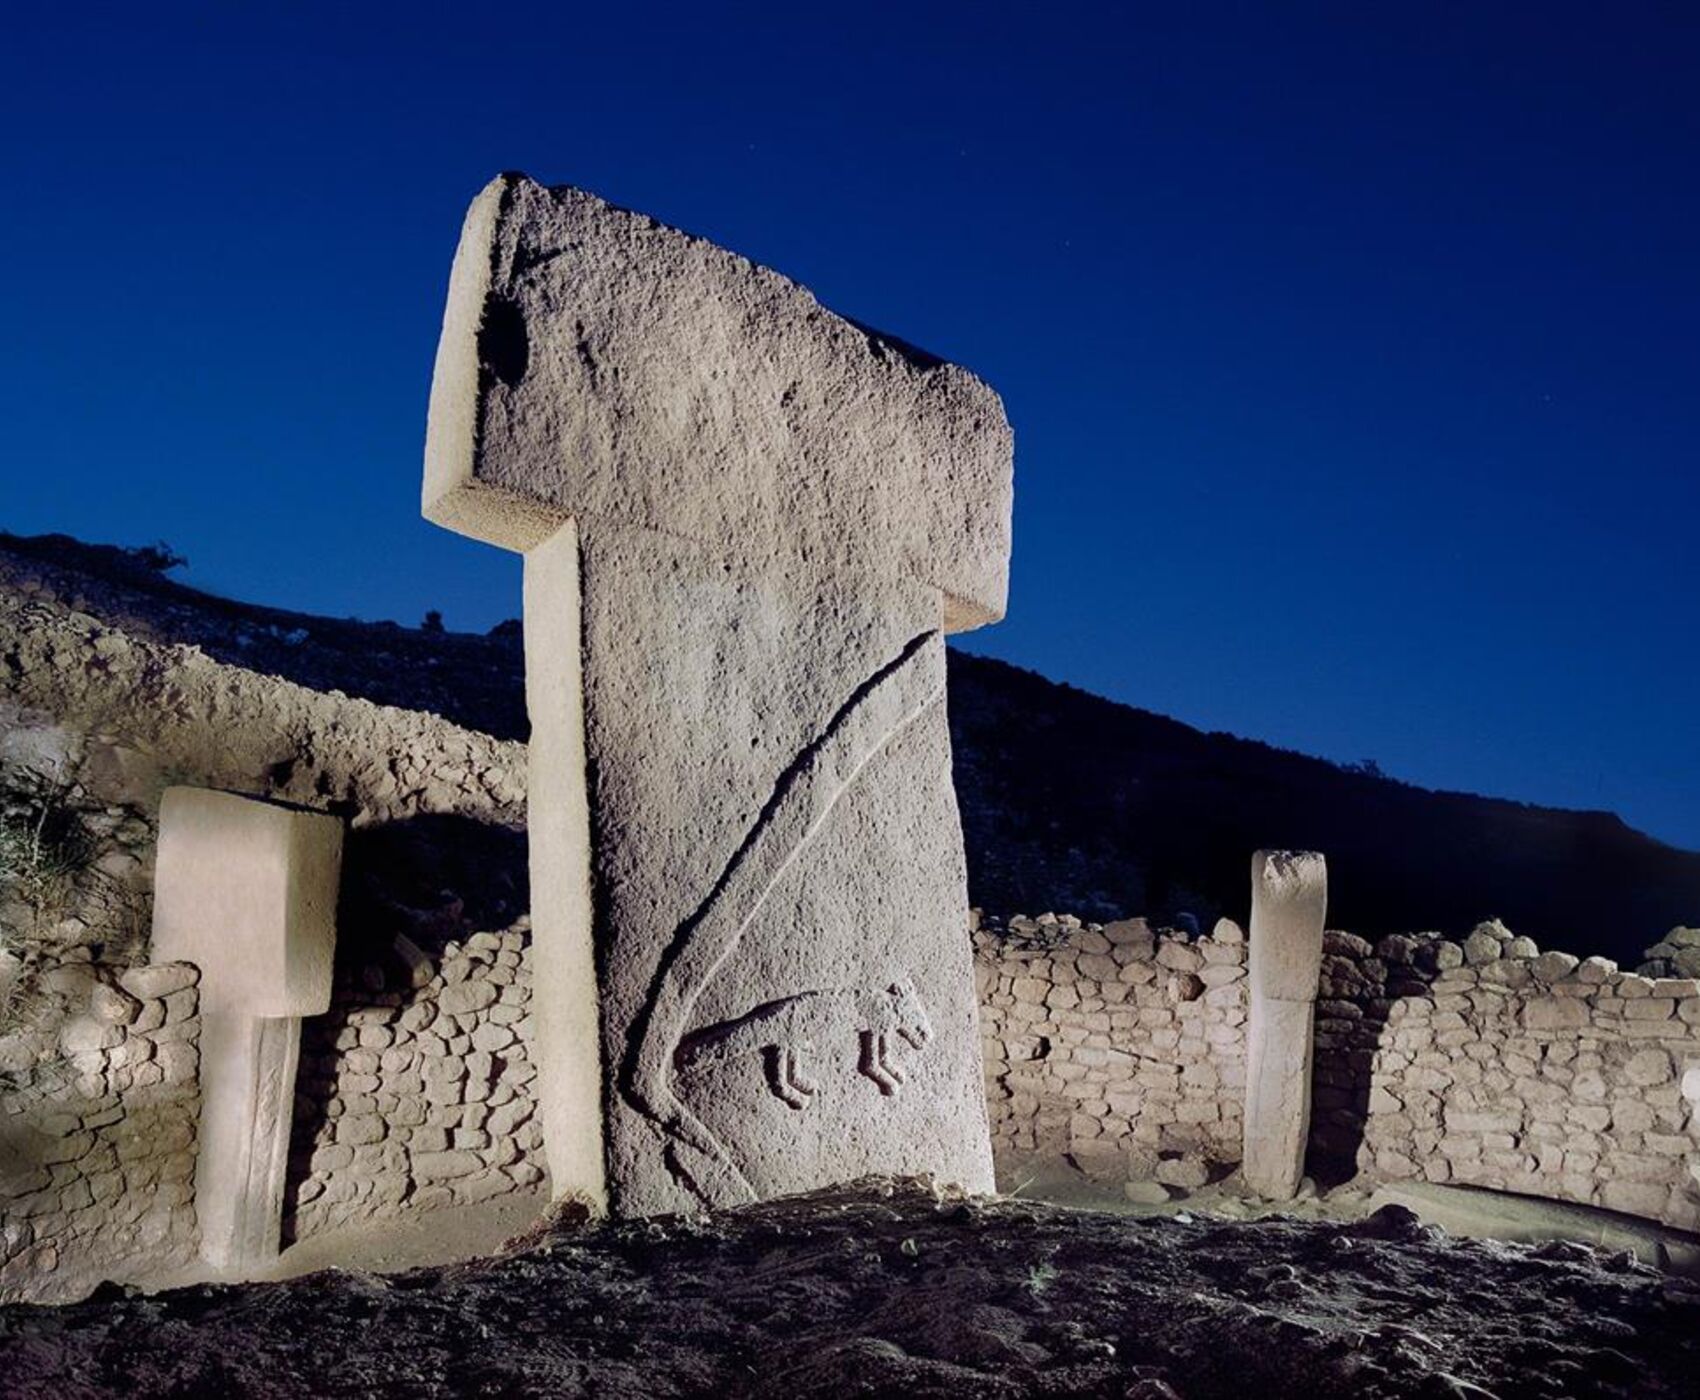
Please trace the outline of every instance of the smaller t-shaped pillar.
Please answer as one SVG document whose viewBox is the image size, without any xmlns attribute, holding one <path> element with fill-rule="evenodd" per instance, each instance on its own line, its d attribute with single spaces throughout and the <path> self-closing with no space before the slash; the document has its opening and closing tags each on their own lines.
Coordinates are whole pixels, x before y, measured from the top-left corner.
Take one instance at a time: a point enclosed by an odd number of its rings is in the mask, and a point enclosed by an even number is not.
<svg viewBox="0 0 1700 1400">
<path fill-rule="evenodd" d="M 1310 1119 L 1315 1000 L 1317 996 L 1326 910 L 1327 877 L 1324 856 L 1315 852 L 1257 851 L 1252 860 L 1252 907 L 1249 942 L 1250 1013 L 1242 1172 L 1248 1185 L 1270 1200 L 1291 1200 L 1302 1179 Z"/>
<path fill-rule="evenodd" d="M 243 1273 L 278 1255 L 301 1018 L 326 1012 L 330 998 L 343 824 L 333 817 L 216 791 L 181 787 L 165 791 L 160 813 L 152 943 L 156 960 L 193 962 L 201 969 L 201 1107 L 195 1195 L 202 1259 L 224 1273 Z"/>
</svg>

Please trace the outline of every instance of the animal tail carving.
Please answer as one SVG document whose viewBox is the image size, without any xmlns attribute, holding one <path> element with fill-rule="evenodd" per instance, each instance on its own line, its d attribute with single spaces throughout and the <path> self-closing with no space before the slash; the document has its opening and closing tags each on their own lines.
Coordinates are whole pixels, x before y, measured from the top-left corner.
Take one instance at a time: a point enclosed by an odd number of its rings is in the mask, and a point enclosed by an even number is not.
<svg viewBox="0 0 1700 1400">
<path fill-rule="evenodd" d="M 759 815 L 699 908 L 679 926 L 662 960 L 622 1074 L 623 1095 L 663 1133 L 670 1169 L 707 1205 L 720 1206 L 756 1200 L 756 1194 L 723 1145 L 683 1102 L 673 1083 L 674 1051 L 688 1028 L 697 999 L 738 944 L 779 880 L 814 841 L 834 807 L 871 759 L 888 746 L 945 693 L 944 653 L 939 632 L 931 629 L 910 640 L 896 657 L 863 682 L 781 775 Z"/>
</svg>

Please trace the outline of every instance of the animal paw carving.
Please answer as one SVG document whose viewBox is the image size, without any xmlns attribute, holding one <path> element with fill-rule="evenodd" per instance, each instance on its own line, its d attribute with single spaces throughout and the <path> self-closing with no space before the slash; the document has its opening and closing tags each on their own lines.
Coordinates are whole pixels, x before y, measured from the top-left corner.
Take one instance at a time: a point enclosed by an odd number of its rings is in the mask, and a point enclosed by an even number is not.
<svg viewBox="0 0 1700 1400">
<path fill-rule="evenodd" d="M 680 1075 L 691 1076 L 740 1056 L 759 1053 L 767 1092 L 793 1110 L 806 1109 L 820 1088 L 806 1067 L 818 1044 L 842 1045 L 852 1030 L 859 1038 L 858 1072 L 874 1082 L 885 1096 L 892 1096 L 906 1081 L 906 1069 L 897 1054 L 900 1041 L 918 1052 L 934 1038 L 927 1014 L 911 983 L 904 978 L 880 990 L 849 988 L 812 989 L 759 1006 L 737 1019 L 708 1026 L 686 1035 L 675 1052 L 675 1064 Z"/>
<path fill-rule="evenodd" d="M 818 1084 L 808 1078 L 802 1067 L 802 1047 L 785 1047 L 775 1044 L 762 1047 L 762 1054 L 765 1078 L 770 1092 L 793 1110 L 801 1110 L 807 1107 L 818 1090 Z"/>
<path fill-rule="evenodd" d="M 888 1036 L 881 1031 L 865 1030 L 860 1033 L 861 1052 L 858 1066 L 859 1072 L 874 1082 L 884 1096 L 894 1096 L 907 1078 L 901 1066 L 892 1055 Z"/>
</svg>

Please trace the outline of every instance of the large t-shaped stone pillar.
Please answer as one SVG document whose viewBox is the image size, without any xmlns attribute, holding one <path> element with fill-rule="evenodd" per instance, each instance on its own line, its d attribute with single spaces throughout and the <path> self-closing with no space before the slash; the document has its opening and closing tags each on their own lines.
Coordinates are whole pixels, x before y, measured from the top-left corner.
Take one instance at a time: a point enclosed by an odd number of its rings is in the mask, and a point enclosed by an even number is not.
<svg viewBox="0 0 1700 1400">
<path fill-rule="evenodd" d="M 195 1198 L 202 1258 L 224 1272 L 241 1273 L 262 1265 L 278 1254 L 301 1019 L 329 1009 L 343 824 L 337 818 L 217 791 L 179 787 L 166 790 L 160 810 L 152 936 L 155 959 L 192 962 L 200 968 L 200 1115 Z"/>
<path fill-rule="evenodd" d="M 732 253 L 576 190 L 504 176 L 473 202 L 455 260 L 431 397 L 423 511 L 440 524 L 525 554 L 525 624 L 531 739 L 530 827 L 541 1112 L 554 1187 L 631 1214 L 738 1203 L 876 1172 L 925 1172 L 981 1190 L 992 1187 L 966 915 L 965 869 L 946 730 L 944 633 L 997 620 L 1005 606 L 1011 501 L 1010 434 L 998 397 L 967 372 L 828 312 L 803 288 Z"/>
<path fill-rule="evenodd" d="M 1327 886 L 1325 858 L 1314 852 L 1260 851 L 1253 856 L 1249 959 L 1250 1006 L 1242 1171 L 1248 1186 L 1272 1200 L 1291 1200 L 1301 1183 L 1310 1121 L 1315 1003 L 1317 999 L 1325 923 Z"/>
</svg>

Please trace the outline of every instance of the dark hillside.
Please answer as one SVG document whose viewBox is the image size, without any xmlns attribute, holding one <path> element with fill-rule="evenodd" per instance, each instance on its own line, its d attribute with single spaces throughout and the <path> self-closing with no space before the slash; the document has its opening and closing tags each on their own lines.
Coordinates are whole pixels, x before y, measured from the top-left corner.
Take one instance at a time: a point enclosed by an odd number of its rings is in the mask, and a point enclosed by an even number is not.
<svg viewBox="0 0 1700 1400">
<path fill-rule="evenodd" d="M 451 721 L 503 739 L 525 739 L 522 643 L 517 623 L 482 636 L 307 614 L 234 601 L 171 580 L 151 551 L 87 544 L 64 535 L 20 537 L 0 531 L 0 566 L 10 557 L 61 603 L 132 635 L 156 642 L 196 645 L 217 661 L 284 678 L 315 690 L 333 690 L 399 708 L 429 710 Z"/>
<path fill-rule="evenodd" d="M 1434 792 L 1224 734 L 1209 734 L 991 660 L 953 653 L 951 679 L 957 771 L 974 896 L 991 908 L 1036 911 L 1041 903 L 1082 914 L 1124 912 L 1245 913 L 1250 851 L 1265 845 L 1325 850 L 1331 871 L 1331 923 L 1363 933 L 1435 928 L 1455 934 L 1492 915 L 1547 945 L 1638 962 L 1641 951 L 1674 924 L 1700 919 L 1700 856 L 1646 838 L 1609 813 L 1565 811 L 1457 793 Z"/>
<path fill-rule="evenodd" d="M 1058 910 L 1099 917 L 1121 914 L 1245 915 L 1250 851 L 1260 846 L 1312 846 L 1329 854 L 1332 890 L 1331 923 L 1364 933 L 1433 928 L 1456 934 L 1493 915 L 1546 945 L 1605 954 L 1631 964 L 1673 924 L 1700 922 L 1700 854 L 1677 851 L 1636 832 L 1610 814 L 1556 810 L 1461 794 L 1433 792 L 1223 734 L 1206 734 L 1173 720 L 1106 700 L 1003 663 L 952 653 L 951 720 L 973 900 L 998 913 Z M 320 617 L 225 600 L 173 582 L 144 554 L 57 537 L 0 536 L 0 586 L 29 587 L 123 630 L 159 641 L 193 643 L 223 662 L 396 706 L 429 711 L 504 739 L 524 736 L 522 656 L 517 627 L 506 623 L 488 637 Z"/>
</svg>

